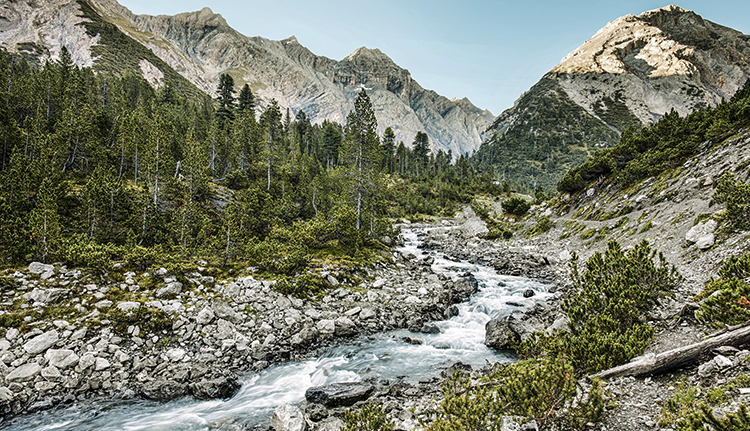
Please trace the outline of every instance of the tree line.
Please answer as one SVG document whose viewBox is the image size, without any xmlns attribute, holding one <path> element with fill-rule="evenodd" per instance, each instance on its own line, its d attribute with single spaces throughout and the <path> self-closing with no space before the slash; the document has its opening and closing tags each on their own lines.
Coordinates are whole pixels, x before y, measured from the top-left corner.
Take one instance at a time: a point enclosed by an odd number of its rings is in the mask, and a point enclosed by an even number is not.
<svg viewBox="0 0 750 431">
<path fill-rule="evenodd" d="M 463 155 L 452 164 L 453 155 L 440 151 L 433 155 L 425 132 L 417 132 L 412 148 L 397 140 L 390 126 L 380 137 L 374 112 L 366 91 L 360 93 L 344 125 L 326 121 L 314 125 L 304 112 L 282 109 L 275 100 L 260 103 L 246 84 L 238 92 L 231 74 L 221 75 L 216 98 L 181 94 L 169 81 L 156 90 L 141 77 L 126 73 L 122 76 L 76 67 L 64 47 L 58 60 L 33 68 L 22 58 L 0 51 L 0 220 L 0 252 L 5 266 L 33 260 L 58 261 L 104 268 L 114 260 L 134 260 L 155 251 L 186 257 L 212 256 L 225 262 L 244 259 L 272 271 L 292 274 L 302 269 L 316 249 L 353 255 L 364 248 L 377 246 L 394 234 L 390 230 L 392 219 L 420 214 L 452 214 L 460 204 L 470 202 L 474 193 L 500 190 L 488 177 L 478 174 Z"/>
</svg>

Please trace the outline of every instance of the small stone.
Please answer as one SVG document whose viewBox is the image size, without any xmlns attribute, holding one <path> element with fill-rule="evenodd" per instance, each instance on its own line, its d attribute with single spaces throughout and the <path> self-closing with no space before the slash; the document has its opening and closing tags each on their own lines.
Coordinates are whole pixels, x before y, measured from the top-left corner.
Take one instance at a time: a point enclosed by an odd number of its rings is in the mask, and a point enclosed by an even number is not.
<svg viewBox="0 0 750 431">
<path fill-rule="evenodd" d="M 166 353 L 167 358 L 171 361 L 174 362 L 178 362 L 183 360 L 186 354 L 186 350 L 179 348 L 172 348 L 174 349 L 169 349 Z"/>
<path fill-rule="evenodd" d="M 205 307 L 200 310 L 196 316 L 196 322 L 202 325 L 206 325 L 210 323 L 214 319 L 215 315 L 211 308 Z"/>
<path fill-rule="evenodd" d="M 102 371 L 110 367 L 111 365 L 109 361 L 107 359 L 103 358 L 97 357 L 95 363 L 95 371 Z"/>
<path fill-rule="evenodd" d="M 58 382 L 64 380 L 58 368 L 51 365 L 41 370 L 42 377 L 49 381 L 54 382 Z"/>
<path fill-rule="evenodd" d="M 727 368 L 732 367 L 733 364 L 731 360 L 725 356 L 721 355 L 718 355 L 714 357 L 714 361 L 716 365 L 719 369 L 723 369 Z"/>
<path fill-rule="evenodd" d="M 16 338 L 19 334 L 19 330 L 15 328 L 11 328 L 7 330 L 5 334 L 5 338 L 10 341 L 11 341 Z"/>
<path fill-rule="evenodd" d="M 302 411 L 297 406 L 284 405 L 275 409 L 271 418 L 271 424 L 276 431 L 304 431 L 308 428 Z"/>
<path fill-rule="evenodd" d="M 336 328 L 335 322 L 333 320 L 329 320 L 325 319 L 327 320 L 320 320 L 317 324 L 316 326 L 320 334 L 332 334 L 335 332 Z"/>
</svg>

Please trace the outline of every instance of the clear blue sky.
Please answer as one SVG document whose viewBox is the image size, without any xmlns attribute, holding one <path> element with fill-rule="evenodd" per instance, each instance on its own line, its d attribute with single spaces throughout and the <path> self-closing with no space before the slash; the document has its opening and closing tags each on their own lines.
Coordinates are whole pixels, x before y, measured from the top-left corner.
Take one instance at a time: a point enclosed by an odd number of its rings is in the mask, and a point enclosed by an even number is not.
<svg viewBox="0 0 750 431">
<path fill-rule="evenodd" d="M 280 40 L 295 34 L 300 43 L 316 54 L 340 60 L 359 47 L 378 48 L 411 73 L 413 78 L 423 86 L 447 97 L 468 97 L 477 107 L 490 109 L 495 115 L 510 107 L 517 98 L 564 57 L 610 21 L 627 14 L 635 14 L 665 6 L 669 0 L 593 1 L 531 0 L 527 1 L 489 0 L 368 0 L 329 0 L 322 2 L 307 0 L 277 0 L 255 1 L 227 0 L 119 0 L 135 14 L 172 14 L 198 10 L 207 6 L 224 17 L 230 25 L 244 35 Z M 687 0 L 676 5 L 693 10 L 706 19 L 738 30 L 750 34 L 750 0 Z"/>
</svg>

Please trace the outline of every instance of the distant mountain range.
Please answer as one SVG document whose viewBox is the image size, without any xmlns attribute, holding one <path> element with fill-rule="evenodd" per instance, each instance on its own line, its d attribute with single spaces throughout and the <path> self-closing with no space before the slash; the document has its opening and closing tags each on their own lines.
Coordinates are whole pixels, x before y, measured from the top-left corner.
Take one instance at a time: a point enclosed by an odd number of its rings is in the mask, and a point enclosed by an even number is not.
<svg viewBox="0 0 750 431">
<path fill-rule="evenodd" d="M 638 128 L 654 122 L 673 109 L 683 115 L 704 107 L 715 106 L 724 99 L 728 99 L 743 85 L 750 75 L 750 37 L 732 29 L 707 21 L 695 13 L 672 5 L 636 16 L 628 15 L 609 23 L 576 50 L 569 54 L 516 102 L 514 107 L 503 112 L 493 123 L 487 133 L 488 137 L 475 156 L 476 163 L 485 168 L 492 167 L 496 175 L 530 187 L 540 185 L 551 189 L 568 169 L 583 162 L 595 149 L 616 144 L 620 134 L 631 126 Z"/>
<path fill-rule="evenodd" d="M 35 62 L 56 58 L 62 45 L 66 46 L 77 64 L 120 74 L 127 70 L 142 75 L 156 87 L 169 80 L 183 92 L 215 94 L 220 74 L 231 73 L 238 88 L 247 83 L 264 104 L 273 98 L 294 114 L 301 108 L 314 123 L 329 120 L 343 123 L 359 91 L 365 87 L 373 103 L 381 134 L 388 125 L 409 146 L 419 130 L 428 133 L 433 150 L 451 150 L 455 156 L 476 151 L 473 159 L 479 167 L 493 171 L 496 177 L 532 187 L 552 188 L 568 169 L 581 163 L 598 148 L 614 146 L 623 130 L 645 126 L 675 108 L 681 115 L 728 100 L 750 75 L 750 36 L 705 20 L 692 11 L 673 6 L 615 19 L 569 55 L 497 118 L 464 99 L 450 100 L 420 86 L 411 75 L 378 49 L 360 48 L 340 61 L 316 55 L 292 37 L 279 41 L 241 35 L 210 9 L 170 16 L 135 15 L 114 0 L 17 0 L 0 7 L 0 46 Z"/>
<path fill-rule="evenodd" d="M 388 125 L 394 130 L 397 139 L 410 145 L 418 131 L 427 132 L 434 150 L 451 150 L 454 155 L 475 151 L 482 141 L 484 133 L 495 117 L 491 112 L 478 108 L 466 99 L 450 100 L 420 86 L 406 69 L 400 67 L 378 49 L 359 48 L 347 57 L 339 61 L 315 55 L 293 37 L 280 41 L 245 36 L 230 27 L 223 17 L 206 8 L 196 12 L 167 16 L 136 15 L 113 0 L 17 0 L 0 7 L 0 45 L 9 51 L 21 53 L 33 62 L 46 58 L 56 58 L 61 47 L 66 46 L 77 64 L 120 73 L 128 69 L 143 76 L 157 86 L 168 80 L 187 92 L 201 90 L 213 96 L 218 85 L 218 78 L 223 73 L 232 74 L 238 89 L 246 83 L 265 104 L 274 97 L 283 108 L 290 108 L 293 116 L 301 108 L 313 122 L 321 123 L 324 119 L 343 123 L 359 91 L 364 87 L 372 100 L 381 134 Z"/>
</svg>

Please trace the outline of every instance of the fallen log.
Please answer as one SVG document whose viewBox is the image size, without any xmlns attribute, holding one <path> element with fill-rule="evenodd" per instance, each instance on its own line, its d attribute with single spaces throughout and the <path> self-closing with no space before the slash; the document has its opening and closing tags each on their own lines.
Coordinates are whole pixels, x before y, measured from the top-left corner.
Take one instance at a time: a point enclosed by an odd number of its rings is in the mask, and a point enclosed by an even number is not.
<svg viewBox="0 0 750 431">
<path fill-rule="evenodd" d="M 750 343 L 750 323 L 746 323 L 729 331 L 697 343 L 657 354 L 649 354 L 636 359 L 632 362 L 602 371 L 592 376 L 606 379 L 623 376 L 640 376 L 660 374 L 689 364 L 697 361 L 705 354 L 716 348 L 727 345 L 738 347 L 744 344 Z"/>
</svg>

